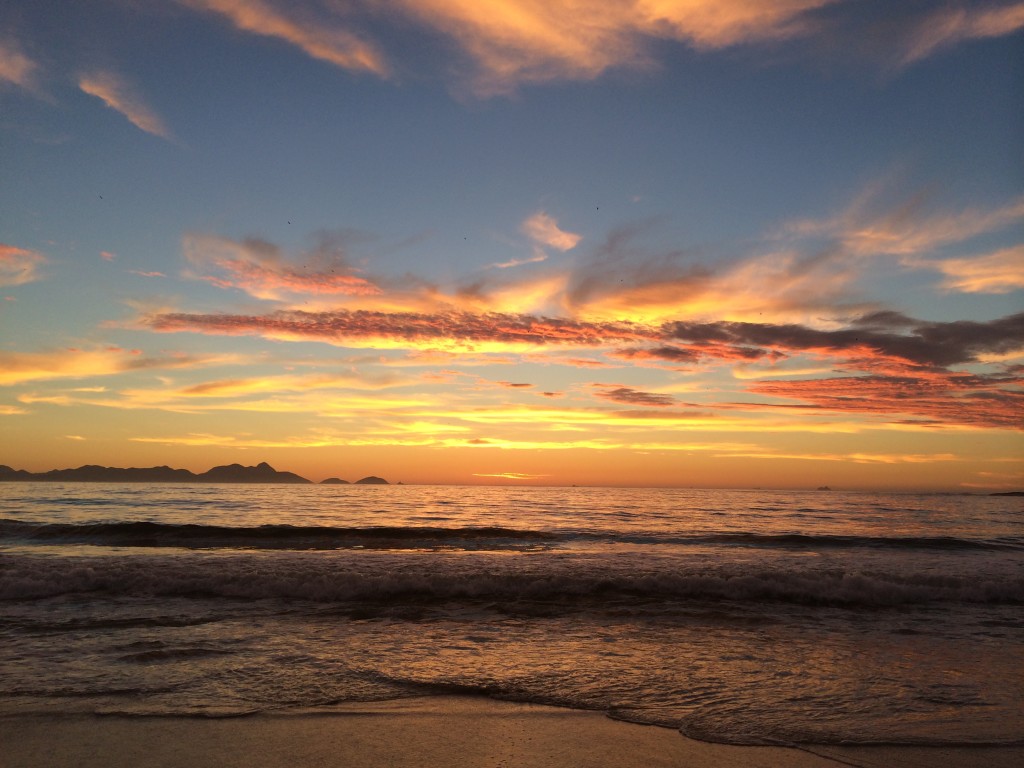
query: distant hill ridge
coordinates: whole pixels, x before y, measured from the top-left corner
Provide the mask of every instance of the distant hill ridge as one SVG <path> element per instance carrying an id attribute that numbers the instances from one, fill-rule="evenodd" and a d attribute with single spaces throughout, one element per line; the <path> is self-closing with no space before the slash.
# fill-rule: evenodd
<path id="1" fill-rule="evenodd" d="M 245 466 L 236 463 L 214 467 L 206 472 L 197 474 L 185 469 L 175 469 L 164 465 L 150 468 L 125 468 L 85 465 L 77 468 L 59 469 L 35 473 L 0 465 L 0 481 L 73 482 L 110 482 L 189 483 L 312 484 L 310 480 L 291 472 L 276 470 L 265 461 L 255 466 Z M 356 484 L 388 484 L 386 480 L 372 476 L 359 480 Z M 344 483 L 336 478 L 330 478 L 327 482 Z"/>

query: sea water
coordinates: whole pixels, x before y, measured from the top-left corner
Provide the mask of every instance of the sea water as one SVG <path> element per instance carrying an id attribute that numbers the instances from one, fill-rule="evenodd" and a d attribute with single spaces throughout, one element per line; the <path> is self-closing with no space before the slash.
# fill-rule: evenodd
<path id="1" fill-rule="evenodd" d="M 608 712 L 612 717 L 673 727 L 695 738 L 732 743 L 1020 743 L 1024 738 L 1024 521 L 1019 497 L 673 489 L 0 483 L 0 715 L 36 713 L 227 716 L 445 693 L 468 693 Z"/>

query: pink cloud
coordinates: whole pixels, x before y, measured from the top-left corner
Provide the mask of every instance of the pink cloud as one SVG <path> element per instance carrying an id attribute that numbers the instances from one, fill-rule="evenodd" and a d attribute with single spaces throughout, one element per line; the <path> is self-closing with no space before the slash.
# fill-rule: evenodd
<path id="1" fill-rule="evenodd" d="M 344 69 L 370 72 L 380 75 L 388 74 L 388 65 L 375 45 L 363 39 L 345 27 L 348 14 L 343 11 L 336 18 L 329 12 L 322 12 L 307 4 L 292 2 L 275 3 L 271 0 L 180 0 L 191 7 L 218 14 L 232 23 L 237 29 L 257 35 L 279 39 L 297 47 L 311 57 Z"/>
<path id="2" fill-rule="evenodd" d="M 525 220 L 522 225 L 523 232 L 539 244 L 547 246 L 562 251 L 567 251 L 575 247 L 582 239 L 581 235 L 565 231 L 559 228 L 557 220 L 543 211 L 539 211 Z"/>
<path id="3" fill-rule="evenodd" d="M 146 104 L 144 100 L 129 83 L 118 74 L 111 71 L 98 71 L 81 75 L 78 84 L 82 91 L 100 99 L 109 107 L 120 113 L 139 129 L 156 136 L 166 139 L 172 139 L 171 133 L 161 118 Z"/>
<path id="4" fill-rule="evenodd" d="M 16 286 L 40 280 L 39 267 L 47 261 L 45 257 L 38 252 L 0 243 L 0 286 Z"/>

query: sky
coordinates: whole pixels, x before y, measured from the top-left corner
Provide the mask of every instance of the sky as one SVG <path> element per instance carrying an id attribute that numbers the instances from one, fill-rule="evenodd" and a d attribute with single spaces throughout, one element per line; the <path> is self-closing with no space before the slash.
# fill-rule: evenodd
<path id="1" fill-rule="evenodd" d="M 309 478 L 378 476 L 407 483 L 922 489 L 980 492 L 1024 488 L 1024 2 L 941 0 L 218 0 L 13 0 L 0 7 L 0 463 L 33 471 L 82 465 L 208 467 L 265 461 Z"/>

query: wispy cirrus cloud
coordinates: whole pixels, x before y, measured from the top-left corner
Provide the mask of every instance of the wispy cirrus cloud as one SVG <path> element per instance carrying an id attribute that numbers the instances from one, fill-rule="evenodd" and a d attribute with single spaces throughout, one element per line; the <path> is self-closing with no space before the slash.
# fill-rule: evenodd
<path id="1" fill-rule="evenodd" d="M 7 83 L 26 90 L 35 90 L 37 86 L 37 73 L 39 68 L 38 64 L 26 55 L 19 44 L 15 41 L 10 39 L 1 39 L 0 44 L 0 85 Z"/>
<path id="2" fill-rule="evenodd" d="M 41 253 L 34 251 L 0 243 L 0 286 L 14 286 L 26 284 L 40 279 L 40 267 L 48 260 Z"/>
<path id="3" fill-rule="evenodd" d="M 236 288 L 260 299 L 282 300 L 295 295 L 372 295 L 381 293 L 381 289 L 368 280 L 353 274 L 354 270 L 347 262 L 342 247 L 327 238 L 316 248 L 290 259 L 279 247 L 263 240 L 252 238 L 239 241 L 213 235 L 189 234 L 183 238 L 184 255 L 190 266 L 187 276 L 202 280 L 222 288 Z"/>
<path id="4" fill-rule="evenodd" d="M 827 5 L 830 0 L 786 0 L 770 3 L 758 3 L 747 0 L 635 0 L 610 4 L 601 0 L 553 0 L 541 3 L 524 0 L 509 0 L 498 5 L 440 0 L 405 0 L 400 4 L 412 19 L 445 35 L 459 46 L 472 65 L 466 75 L 470 90 L 482 97 L 509 92 L 522 84 L 564 79 L 589 80 L 618 67 L 643 68 L 653 66 L 652 42 L 669 39 L 704 50 L 795 36 L 808 31 L 807 13 Z"/>
<path id="5" fill-rule="evenodd" d="M 1004 36 L 1024 29 L 1024 2 L 1007 3 L 986 3 L 949 5 L 932 13 L 918 23 L 907 41 L 901 63 L 909 64 L 965 41 Z"/>
<path id="6" fill-rule="evenodd" d="M 348 70 L 365 71 L 383 76 L 388 74 L 389 67 L 383 54 L 376 45 L 350 30 L 351 16 L 343 5 L 336 4 L 324 6 L 313 3 L 277 2 L 270 0 L 178 0 L 196 9 L 220 15 L 240 30 L 261 36 L 279 39 L 297 47 L 311 57 Z"/>
<path id="7" fill-rule="evenodd" d="M 164 139 L 172 140 L 172 134 L 162 119 L 145 101 L 132 85 L 119 74 L 109 70 L 103 70 L 84 73 L 78 77 L 79 88 L 84 92 L 101 100 L 110 108 L 120 113 L 140 130 Z"/>
<path id="8" fill-rule="evenodd" d="M 836 221 L 824 224 L 824 228 L 834 227 L 833 234 L 846 252 L 855 256 L 893 255 L 906 257 L 930 253 L 941 247 L 964 242 L 978 236 L 999 230 L 1024 218 L 1024 197 L 1018 198 L 1002 206 L 987 210 L 973 208 L 952 212 L 946 211 L 934 213 L 927 211 L 922 197 L 916 197 L 904 203 L 881 211 L 864 210 L 858 203 Z"/>
<path id="9" fill-rule="evenodd" d="M 445 0 L 395 0 L 384 5 L 376 0 L 355 0 L 343 3 L 312 0 L 178 0 L 188 8 L 222 17 L 240 31 L 287 42 L 311 57 L 346 70 L 388 77 L 404 66 L 398 51 L 385 55 L 386 38 L 373 39 L 386 24 L 420 29 L 423 39 L 438 38 L 459 55 L 456 64 L 445 68 L 454 72 L 458 89 L 484 98 L 513 92 L 523 85 L 569 80 L 592 80 L 615 69 L 651 70 L 657 67 L 659 48 L 670 42 L 703 52 L 786 41 L 811 41 L 839 27 L 850 36 L 864 33 L 844 12 L 852 0 L 620 0 L 612 3 L 605 0 L 504 0 L 498 4 Z M 910 9 L 885 51 L 899 50 L 898 64 L 903 67 L 961 42 L 1010 35 L 1024 26 L 1024 3 L 951 4 L 937 11 Z"/>
<path id="10" fill-rule="evenodd" d="M 0 351 L 0 386 L 18 385 L 28 382 L 70 378 L 89 378 L 142 370 L 199 368 L 208 366 L 235 364 L 243 361 L 238 355 L 203 355 L 173 354 L 157 357 L 144 355 L 141 351 L 110 346 L 112 347 L 72 348 L 41 352 L 24 353 Z"/>
<path id="11" fill-rule="evenodd" d="M 942 273 L 945 278 L 941 286 L 947 290 L 971 293 L 1003 294 L 1024 289 L 1024 245 L 1020 245 L 979 256 L 938 260 L 921 260 L 914 262 L 914 266 L 936 270 Z"/>

